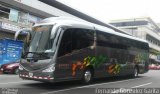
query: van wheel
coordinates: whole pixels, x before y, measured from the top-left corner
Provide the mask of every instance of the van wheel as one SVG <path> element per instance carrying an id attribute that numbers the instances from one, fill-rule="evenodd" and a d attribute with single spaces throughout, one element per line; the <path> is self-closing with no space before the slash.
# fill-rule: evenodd
<path id="1" fill-rule="evenodd" d="M 17 67 L 14 72 L 16 74 L 20 73 L 19 72 L 19 69 Z"/>
<path id="2" fill-rule="evenodd" d="M 90 69 L 86 69 L 83 74 L 82 81 L 84 84 L 88 84 L 92 82 L 93 76 L 93 74 L 91 70 Z"/>
<path id="3" fill-rule="evenodd" d="M 138 77 L 139 72 L 138 74 L 138 68 L 136 66 L 134 69 L 133 77 L 136 77 L 134 78 Z"/>

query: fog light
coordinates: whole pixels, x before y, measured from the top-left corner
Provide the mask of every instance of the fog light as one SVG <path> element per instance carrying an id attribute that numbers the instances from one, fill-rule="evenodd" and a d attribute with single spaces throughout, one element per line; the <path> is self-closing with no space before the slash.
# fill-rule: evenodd
<path id="1" fill-rule="evenodd" d="M 55 69 L 54 65 L 51 65 L 46 69 L 41 72 L 53 72 Z"/>
<path id="2" fill-rule="evenodd" d="M 23 68 L 20 64 L 19 66 L 19 70 L 23 70 Z"/>

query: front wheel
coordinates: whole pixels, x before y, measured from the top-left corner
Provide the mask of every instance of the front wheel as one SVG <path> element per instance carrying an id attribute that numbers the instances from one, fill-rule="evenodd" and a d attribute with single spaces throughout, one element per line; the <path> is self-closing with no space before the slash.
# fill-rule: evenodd
<path id="1" fill-rule="evenodd" d="M 93 74 L 91 70 L 89 69 L 88 69 L 84 71 L 83 75 L 82 80 L 84 84 L 88 84 L 92 82 L 93 76 Z"/>

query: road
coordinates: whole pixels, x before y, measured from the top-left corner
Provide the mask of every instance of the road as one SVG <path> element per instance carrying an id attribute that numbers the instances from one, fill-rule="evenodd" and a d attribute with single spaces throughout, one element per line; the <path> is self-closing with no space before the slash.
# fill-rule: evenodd
<path id="1" fill-rule="evenodd" d="M 0 94 L 41 94 L 110 94 L 103 91 L 111 89 L 112 90 L 111 93 L 116 93 L 118 94 L 125 91 L 122 90 L 134 89 L 132 91 L 136 88 L 142 89 L 147 88 L 153 90 L 153 88 L 156 88 L 156 90 L 155 94 L 160 94 L 160 89 L 157 89 L 160 85 L 159 80 L 160 82 L 160 71 L 158 70 L 152 70 L 145 74 L 141 74 L 138 78 L 122 77 L 116 77 L 108 78 L 96 79 L 92 84 L 88 85 L 84 85 L 82 84 L 78 81 L 74 81 L 57 83 L 45 83 L 36 81 L 24 80 L 20 79 L 17 75 L 13 75 L 7 74 L 0 75 L 0 87 L 1 89 Z M 150 91 L 146 91 L 145 90 L 146 94 L 151 94 Z M 151 92 L 153 92 L 152 90 Z M 138 92 L 137 94 L 139 94 Z M 16 93 L 13 93 L 14 92 Z"/>

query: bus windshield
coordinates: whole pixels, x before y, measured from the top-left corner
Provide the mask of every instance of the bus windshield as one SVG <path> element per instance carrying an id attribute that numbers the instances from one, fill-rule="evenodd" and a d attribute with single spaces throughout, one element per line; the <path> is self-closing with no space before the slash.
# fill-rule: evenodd
<path id="1" fill-rule="evenodd" d="M 31 41 L 29 48 L 29 52 L 33 52 L 34 53 L 39 52 L 37 53 L 42 52 L 46 52 L 48 50 L 52 51 L 52 49 L 54 38 L 52 39 L 50 39 L 50 37 L 53 25 L 44 25 L 40 26 L 33 27 L 33 29 L 32 29 L 34 33 L 33 33 Z"/>

